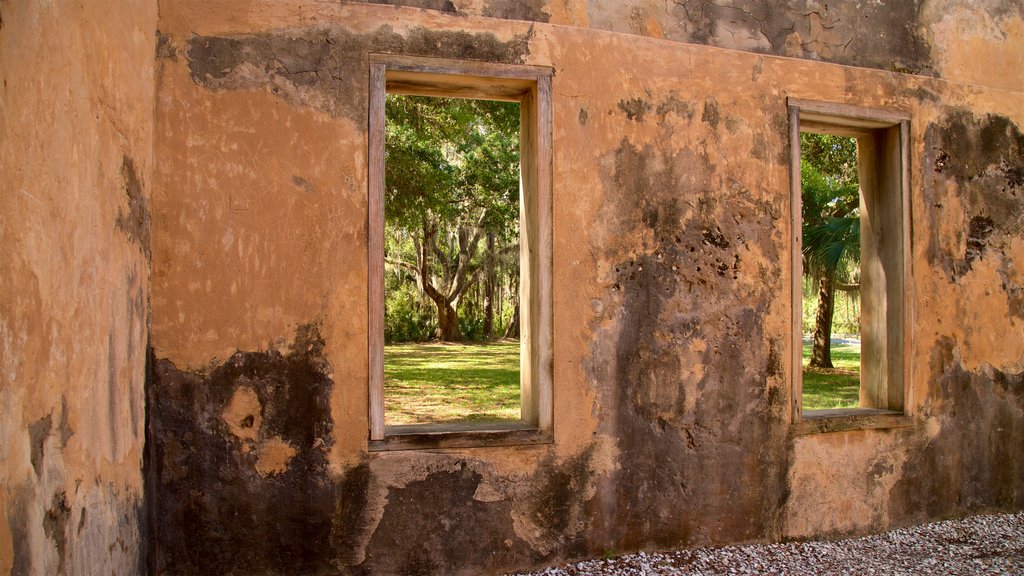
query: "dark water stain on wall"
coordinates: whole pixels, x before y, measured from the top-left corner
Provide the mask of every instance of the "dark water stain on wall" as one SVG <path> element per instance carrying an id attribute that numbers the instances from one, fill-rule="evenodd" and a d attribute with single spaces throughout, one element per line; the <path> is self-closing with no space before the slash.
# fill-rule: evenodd
<path id="1" fill-rule="evenodd" d="M 913 74 L 938 75 L 929 44 L 921 32 L 929 25 L 921 18 L 925 0 L 910 0 L 902 2 L 817 2 L 813 0 L 749 0 L 742 2 L 726 2 L 711 0 L 683 0 L 665 4 L 643 0 L 631 2 L 628 14 L 611 3 L 589 0 L 585 5 L 585 25 L 591 28 L 622 31 L 622 19 L 627 16 L 631 21 L 628 31 L 634 34 L 663 36 L 670 40 L 802 58 Z M 444 12 L 547 23 L 552 6 L 565 0 L 487 0 L 479 10 L 454 6 L 446 0 L 370 0 L 374 2 L 437 10 Z M 1003 3 L 985 8 L 993 18 L 1023 11 L 1018 3 Z"/>
<path id="2" fill-rule="evenodd" d="M 150 216 L 147 203 L 134 161 L 129 156 L 125 155 L 122 160 L 121 173 L 125 196 L 127 203 L 127 211 L 119 211 L 116 223 L 117 228 L 127 234 L 130 240 L 138 244 L 144 255 L 148 258 L 150 254 Z"/>
<path id="3" fill-rule="evenodd" d="M 355 121 L 364 122 L 366 111 L 366 76 L 368 68 L 368 54 L 372 52 L 503 63 L 522 63 L 529 52 L 530 33 L 502 40 L 493 34 L 416 28 L 403 35 L 394 32 L 390 26 L 382 26 L 372 33 L 360 35 L 338 28 L 220 37 L 194 36 L 187 41 L 187 56 L 192 80 L 199 85 L 215 90 L 266 89 L 294 105 L 312 107 L 332 115 L 348 117 Z"/>
<path id="4" fill-rule="evenodd" d="M 41 469 L 45 452 L 45 441 L 50 434 L 52 429 L 52 415 L 48 415 L 30 424 L 28 428 L 30 444 L 30 461 L 37 478 L 41 477 Z"/>
<path id="5" fill-rule="evenodd" d="M 26 576 L 33 574 L 32 553 L 30 546 L 30 532 L 28 507 L 31 497 L 29 489 L 22 487 L 18 489 L 14 489 L 5 520 L 8 524 L 10 530 L 13 546 L 13 552 L 11 576 Z"/>
<path id="6" fill-rule="evenodd" d="M 978 260 L 997 257 L 1002 281 L 1001 289 L 1006 292 L 1013 316 L 1024 319 L 1024 288 L 1015 279 L 1012 260 L 1007 255 L 1010 239 L 1024 234 L 1024 132 L 1005 116 L 995 115 L 976 116 L 965 110 L 953 110 L 927 128 L 925 135 L 925 183 L 924 194 L 930 233 L 927 253 L 930 266 L 939 267 L 950 282 L 956 282 L 972 270 Z M 943 236 L 942 217 L 952 200 L 963 207 L 963 222 L 960 242 L 952 242 Z M 954 251 L 956 246 L 963 246 L 962 252 Z"/>
<path id="7" fill-rule="evenodd" d="M 334 490 L 327 476 L 327 454 L 332 442 L 329 403 L 332 385 L 323 351 L 324 343 L 315 325 L 299 327 L 291 352 L 239 352 L 206 375 L 179 371 L 169 361 L 157 360 L 151 373 L 149 423 L 154 460 L 150 470 L 155 522 L 151 536 L 157 540 L 154 562 L 157 573 L 182 574 L 239 573 L 281 574 L 324 573 L 331 569 L 328 547 L 332 523 Z"/>
<path id="8" fill-rule="evenodd" d="M 977 371 L 968 371 L 961 364 L 955 342 L 944 335 L 935 342 L 931 356 L 929 387 L 922 412 L 925 417 L 938 419 L 939 432 L 932 438 L 920 439 L 908 449 L 910 457 L 890 495 L 890 514 L 895 522 L 909 524 L 944 517 L 994 509 L 1018 509 L 1024 505 L 1024 459 L 1019 458 L 1020 448 L 1024 443 L 1024 372 L 1006 373 L 987 366 Z"/>
<path id="9" fill-rule="evenodd" d="M 169 362 L 153 359 L 150 375 L 147 477 L 151 524 L 150 571 L 160 574 L 440 574 L 463 571 L 490 572 L 584 554 L 587 548 L 584 531 L 589 497 L 594 490 L 593 448 L 561 460 L 543 454 L 534 473 L 514 480 L 497 476 L 487 463 L 467 458 L 401 486 L 381 490 L 367 462 L 346 470 L 339 479 L 328 476 L 327 461 L 333 427 L 328 407 L 332 385 L 316 325 L 300 327 L 291 352 L 239 352 L 208 373 L 182 372 Z M 294 449 L 286 461 L 260 467 L 267 446 L 285 444 Z M 521 538 L 514 515 L 545 547 Z M 482 500 L 477 495 L 485 476 L 498 489 Z M 432 458 L 410 456 L 409 466 L 429 466 Z"/>
<path id="10" fill-rule="evenodd" d="M 453 4 L 451 0 L 364 0 L 365 2 L 373 4 L 389 5 L 397 7 L 402 6 L 432 10 L 449 13 L 458 13 L 457 7 Z"/>
<path id="11" fill-rule="evenodd" d="M 547 0 L 486 0 L 482 12 L 483 16 L 517 20 L 521 20 L 537 22 L 549 22 L 549 14 L 545 11 Z"/>
<path id="12" fill-rule="evenodd" d="M 778 248 L 768 240 L 778 215 L 765 203 L 754 200 L 748 190 L 713 191 L 710 176 L 716 169 L 705 156 L 686 150 L 667 153 L 649 146 L 638 148 L 625 140 L 615 153 L 613 173 L 606 177 L 607 199 L 602 213 L 617 237 L 644 233 L 643 250 L 616 264 L 602 319 L 614 319 L 613 327 L 597 330 L 588 371 L 600 395 L 601 431 L 614 437 L 621 451 L 620 468 L 599 484 L 593 531 L 598 544 L 628 549 L 701 544 L 769 538 L 776 534 L 778 512 L 785 494 L 786 444 L 784 418 L 787 395 L 769 392 L 778 385 L 777 356 L 763 324 L 776 282 L 764 282 L 757 268 L 747 268 L 743 258 L 752 241 L 767 256 L 778 258 Z M 749 288 L 751 275 L 758 275 L 755 289 Z M 692 358 L 697 365 L 684 365 L 682 358 Z"/>
<path id="13" fill-rule="evenodd" d="M 71 511 L 64 491 L 54 494 L 50 505 L 47 509 L 43 518 L 43 527 L 45 536 L 52 540 L 56 549 L 58 560 L 57 574 L 64 574 L 66 542 L 67 538 L 67 525 Z"/>
<path id="14" fill-rule="evenodd" d="M 367 562 L 375 573 L 400 574 L 438 574 L 463 568 L 474 568 L 482 573 L 492 572 L 504 566 L 513 566 L 531 554 L 523 541 L 515 535 L 511 521 L 511 503 L 506 500 L 483 502 L 473 498 L 483 478 L 480 474 L 463 464 L 457 470 L 434 472 L 424 479 L 390 491 L 384 513 L 366 550 Z"/>

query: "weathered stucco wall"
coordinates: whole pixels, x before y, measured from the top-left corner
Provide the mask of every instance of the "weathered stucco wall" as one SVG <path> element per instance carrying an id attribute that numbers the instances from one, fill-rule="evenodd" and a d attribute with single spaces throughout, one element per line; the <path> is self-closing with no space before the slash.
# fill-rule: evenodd
<path id="1" fill-rule="evenodd" d="M 353 4 L 181 1 L 160 5 L 153 219 L 150 415 L 155 554 L 151 557 L 156 573 L 374 573 L 488 572 L 613 551 L 854 533 L 992 507 L 1024 506 L 1024 332 L 1021 328 L 1024 246 L 1020 202 L 1024 100 L 1018 86 L 966 84 L 1003 75 L 1002 63 L 979 62 L 964 82 L 664 41 L 596 29 L 490 18 L 493 2 L 466 16 L 432 10 Z M 542 65 L 553 67 L 553 223 L 555 440 L 553 445 L 367 453 L 366 190 L 367 54 L 375 52 Z M 794 436 L 790 433 L 789 159 L 787 97 L 891 108 L 911 113 L 913 267 L 912 428 Z M 942 70 L 928 46 L 920 54 L 931 71 Z M 1007 9 L 1003 24 L 1020 15 Z"/>
<path id="2" fill-rule="evenodd" d="M 372 3 L 423 8 L 454 14 L 519 20 L 589 28 L 718 47 L 946 78 L 954 81 L 1018 90 L 1024 87 L 1024 56 L 1018 46 L 1024 30 L 1024 6 L 1015 1 L 909 0 L 898 2 L 823 2 L 816 0 L 617 0 L 365 0 Z"/>
<path id="3" fill-rule="evenodd" d="M 0 574 L 128 574 L 140 572 L 144 537 L 141 521 L 143 490 L 144 391 L 149 281 L 149 219 L 147 207 L 152 170 L 156 4 L 140 2 L 109 4 L 58 2 L 0 2 L 0 247 L 0 518 Z"/>

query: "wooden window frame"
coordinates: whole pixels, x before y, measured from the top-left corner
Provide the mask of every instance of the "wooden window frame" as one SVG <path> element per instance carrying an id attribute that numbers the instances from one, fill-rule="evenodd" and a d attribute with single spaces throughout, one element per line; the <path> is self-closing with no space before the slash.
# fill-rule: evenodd
<path id="1" fill-rule="evenodd" d="M 792 298 L 792 420 L 795 434 L 805 434 L 876 428 L 910 427 L 912 421 L 907 412 L 911 404 L 912 297 L 910 172 L 909 157 L 910 115 L 899 111 L 789 98 L 791 158 L 791 236 L 793 243 L 791 268 Z M 860 404 L 858 408 L 804 411 L 802 407 L 802 217 L 800 132 L 828 134 L 857 138 L 858 172 L 861 184 L 860 194 L 862 271 L 861 281 L 862 337 Z"/>
<path id="2" fill-rule="evenodd" d="M 369 450 L 387 450 L 537 444 L 553 442 L 551 239 L 551 68 L 537 66 L 511 65 L 377 54 L 371 54 L 369 75 L 368 170 L 368 274 Z M 465 423 L 386 426 L 384 420 L 384 164 L 385 95 L 398 94 L 485 99 L 520 102 L 520 359 L 521 421 L 511 423 Z"/>

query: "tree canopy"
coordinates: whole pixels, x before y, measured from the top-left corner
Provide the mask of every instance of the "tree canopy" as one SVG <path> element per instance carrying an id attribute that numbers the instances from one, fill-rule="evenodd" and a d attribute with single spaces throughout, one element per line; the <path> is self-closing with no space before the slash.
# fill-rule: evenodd
<path id="1" fill-rule="evenodd" d="M 860 253 L 859 190 L 857 168 L 856 143 L 854 139 L 829 135 L 801 133 L 801 165 L 803 244 L 806 273 L 814 275 L 823 273 L 830 277 L 843 276 L 858 266 Z"/>
<path id="2" fill-rule="evenodd" d="M 394 339 L 423 338 L 426 324 L 437 322 L 436 338 L 459 341 L 465 335 L 459 312 L 465 294 L 477 295 L 490 329 L 495 282 L 499 280 L 498 293 L 507 295 L 510 307 L 517 305 L 519 196 L 519 103 L 417 96 L 389 95 L 386 102 L 385 172 L 385 260 L 394 276 L 386 295 L 385 333 Z M 437 312 L 419 313 L 408 320 L 416 325 L 410 334 L 398 335 L 396 313 L 418 306 L 417 297 L 430 299 Z M 413 294 L 408 288 L 414 284 L 419 293 Z"/>

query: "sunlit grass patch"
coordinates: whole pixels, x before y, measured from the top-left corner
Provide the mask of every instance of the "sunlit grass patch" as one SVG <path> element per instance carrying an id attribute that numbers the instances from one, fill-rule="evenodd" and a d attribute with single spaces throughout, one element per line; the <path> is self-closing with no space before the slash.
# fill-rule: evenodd
<path id="1" fill-rule="evenodd" d="M 802 402 L 804 410 L 810 410 L 857 407 L 859 403 L 860 375 L 860 344 L 837 344 L 833 343 L 831 353 L 834 369 L 811 368 L 807 366 L 811 355 L 811 344 L 803 344 L 803 397 Z"/>
<path id="2" fill-rule="evenodd" d="M 514 421 L 520 418 L 519 341 L 503 341 L 492 343 L 470 344 L 438 343 L 385 345 L 385 423 L 389 425 L 468 421 Z"/>

